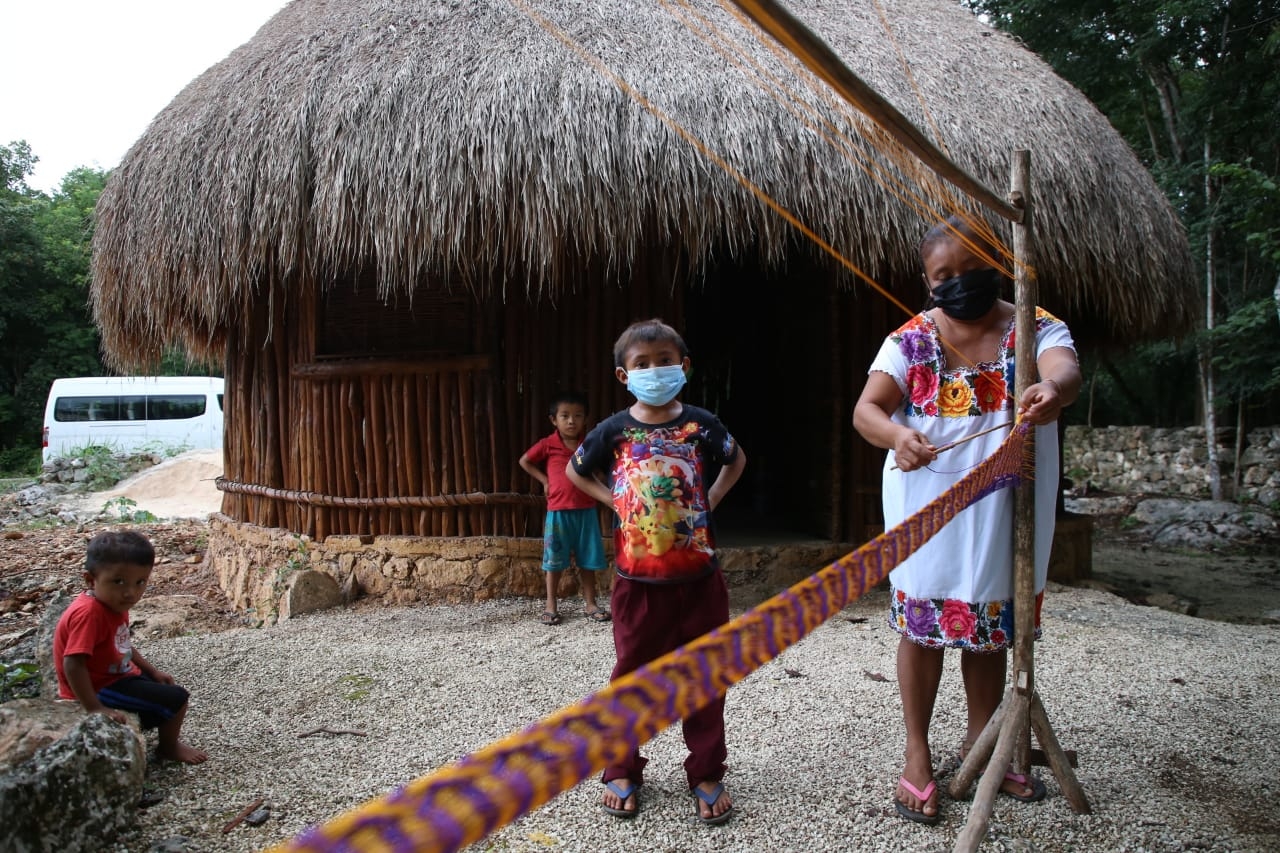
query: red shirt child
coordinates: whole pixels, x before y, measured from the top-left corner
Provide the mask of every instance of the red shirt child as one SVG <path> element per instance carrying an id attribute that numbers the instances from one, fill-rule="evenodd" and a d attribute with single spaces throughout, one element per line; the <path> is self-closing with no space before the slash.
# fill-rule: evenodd
<path id="1" fill-rule="evenodd" d="M 584 615 L 595 622 L 608 622 L 611 615 L 596 603 L 596 573 L 608 567 L 600 531 L 595 499 L 577 488 L 566 475 L 567 465 L 582 441 L 586 423 L 586 402 L 583 394 L 568 391 L 555 398 L 549 409 L 549 418 L 556 431 L 537 442 L 519 460 L 520 466 L 543 486 L 547 494 L 547 512 L 544 527 L 543 567 L 546 589 L 546 605 L 540 621 L 547 625 L 558 625 L 562 620 L 557 603 L 557 590 L 560 576 L 572 562 L 578 566 L 584 603 Z"/>

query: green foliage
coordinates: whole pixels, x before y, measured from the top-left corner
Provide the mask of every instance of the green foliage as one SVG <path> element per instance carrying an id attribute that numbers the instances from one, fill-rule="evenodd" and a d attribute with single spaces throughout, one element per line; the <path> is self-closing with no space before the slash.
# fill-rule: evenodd
<path id="1" fill-rule="evenodd" d="M 154 523 L 159 520 L 154 514 L 146 510 L 137 509 L 137 502 L 125 496 L 119 496 L 105 502 L 102 508 L 102 513 L 115 513 L 119 522 L 138 524 Z"/>
<path id="2" fill-rule="evenodd" d="M 38 482 L 30 477 L 13 477 L 11 478 L 0 478 L 0 495 L 13 493 L 22 490 Z"/>
<path id="3" fill-rule="evenodd" d="M 1080 400 L 1065 412 L 1068 424 L 1180 426 L 1196 422 L 1199 401 L 1195 340 L 1181 341 L 1157 341 L 1139 344 L 1121 353 L 1080 352 L 1080 360 L 1084 381 Z"/>
<path id="4" fill-rule="evenodd" d="M 1277 305 L 1272 298 L 1261 298 L 1238 308 L 1208 336 L 1212 341 L 1213 362 L 1218 371 L 1219 390 L 1233 398 L 1254 402 L 1265 401 L 1266 396 L 1280 389 L 1280 360 L 1276 356 L 1275 342 L 1280 339 L 1280 320 L 1277 316 Z"/>
<path id="5" fill-rule="evenodd" d="M 127 476 L 127 471 L 123 460 L 112 448 L 100 445 L 91 445 L 81 448 L 74 448 L 68 456 L 83 459 L 87 472 L 86 485 L 90 491 L 99 491 L 109 488 L 119 482 Z"/>
<path id="6" fill-rule="evenodd" d="M 1273 385 L 1280 362 L 1280 349 L 1259 339 L 1262 306 L 1280 278 L 1280 190 L 1280 78 L 1275 61 L 1280 52 L 1280 12 L 1275 3 L 1213 0 L 966 0 L 967 5 L 1021 40 L 1096 103 L 1150 169 L 1184 223 L 1196 258 L 1204 265 L 1212 246 L 1215 312 L 1212 337 L 1162 345 L 1173 351 L 1158 373 L 1141 361 L 1150 351 L 1114 360 L 1136 390 L 1120 422 L 1147 423 L 1139 398 L 1146 397 L 1169 414 L 1161 399 L 1191 395 L 1197 386 L 1195 344 L 1212 346 L 1217 398 L 1223 403 L 1241 402 L 1258 423 L 1280 419 L 1280 404 L 1256 396 Z M 1176 412 L 1180 423 L 1196 422 L 1203 407 L 1192 407 L 1189 416 Z M 1209 280 L 1202 267 L 1200 283 Z"/>
<path id="7" fill-rule="evenodd" d="M 41 453 L 39 447 L 21 446 L 0 449 L 0 476 L 32 477 L 38 474 L 41 468 Z"/>
<path id="8" fill-rule="evenodd" d="M 52 380 L 60 376 L 93 375 L 103 372 L 98 356 L 99 340 L 88 307 L 89 261 L 93 227 L 93 210 L 107 175 L 100 170 L 78 169 L 68 174 L 53 197 L 31 190 L 25 182 L 37 159 L 25 141 L 0 146 L 0 271 L 0 453 L 16 449 L 38 449 L 45 401 Z M 13 459 L 26 458 L 20 450 Z M 5 468 L 14 463 L 0 459 Z"/>
<path id="9" fill-rule="evenodd" d="M 295 535 L 295 547 L 293 552 L 281 566 L 277 568 L 274 581 L 275 587 L 282 587 L 291 574 L 308 569 L 310 565 L 309 550 L 306 541 Z"/>
<path id="10" fill-rule="evenodd" d="M 11 663 L 0 661 L 0 704 L 19 698 L 32 698 L 38 695 L 41 681 L 41 676 L 36 664 L 30 661 Z"/>

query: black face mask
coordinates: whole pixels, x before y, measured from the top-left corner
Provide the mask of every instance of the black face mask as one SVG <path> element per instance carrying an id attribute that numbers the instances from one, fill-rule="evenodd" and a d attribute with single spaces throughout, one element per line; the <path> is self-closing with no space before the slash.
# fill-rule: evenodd
<path id="1" fill-rule="evenodd" d="M 932 306 L 937 307 L 950 317 L 964 321 L 976 320 L 989 312 L 1000 295 L 1003 277 L 997 270 L 988 268 L 964 273 L 946 280 L 933 289 L 930 300 Z"/>

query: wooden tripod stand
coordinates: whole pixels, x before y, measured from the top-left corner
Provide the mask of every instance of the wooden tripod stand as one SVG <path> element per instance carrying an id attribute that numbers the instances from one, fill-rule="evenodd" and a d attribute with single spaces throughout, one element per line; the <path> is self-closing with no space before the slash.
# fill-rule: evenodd
<path id="1" fill-rule="evenodd" d="M 1049 766 L 1074 812 L 1091 813 L 1091 808 L 1069 760 L 1054 733 L 1044 707 L 1035 690 L 1033 648 L 1035 625 L 1035 483 L 1025 482 L 1016 491 L 1014 506 L 1014 586 L 1015 632 L 1011 685 L 985 728 L 974 743 L 948 787 L 953 799 L 964 796 L 985 763 L 986 770 L 979 784 L 968 819 L 952 850 L 974 852 L 983 838 L 1007 768 L 1012 764 L 1016 773 L 1028 773 L 1030 762 L 1030 733 L 1033 729 Z M 1015 350 L 1016 400 L 1037 377 L 1035 305 L 1037 301 L 1036 284 L 1030 271 L 1031 237 L 1030 154 L 1025 150 L 1014 151 L 1011 173 L 1011 203 L 1022 210 L 1021 220 L 1013 223 L 1013 247 L 1015 258 Z M 1033 434 L 1028 439 L 1034 451 Z"/>

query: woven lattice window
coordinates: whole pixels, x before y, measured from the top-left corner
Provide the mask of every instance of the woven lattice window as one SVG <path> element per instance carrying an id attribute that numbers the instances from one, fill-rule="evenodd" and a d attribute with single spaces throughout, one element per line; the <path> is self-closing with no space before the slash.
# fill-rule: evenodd
<path id="1" fill-rule="evenodd" d="M 322 294 L 318 314 L 317 358 L 380 357 L 387 358 L 469 354 L 473 351 L 472 319 L 473 299 L 465 294 L 419 289 L 411 300 L 403 295 L 380 299 L 371 281 L 358 286 L 341 285 L 331 288 Z"/>

